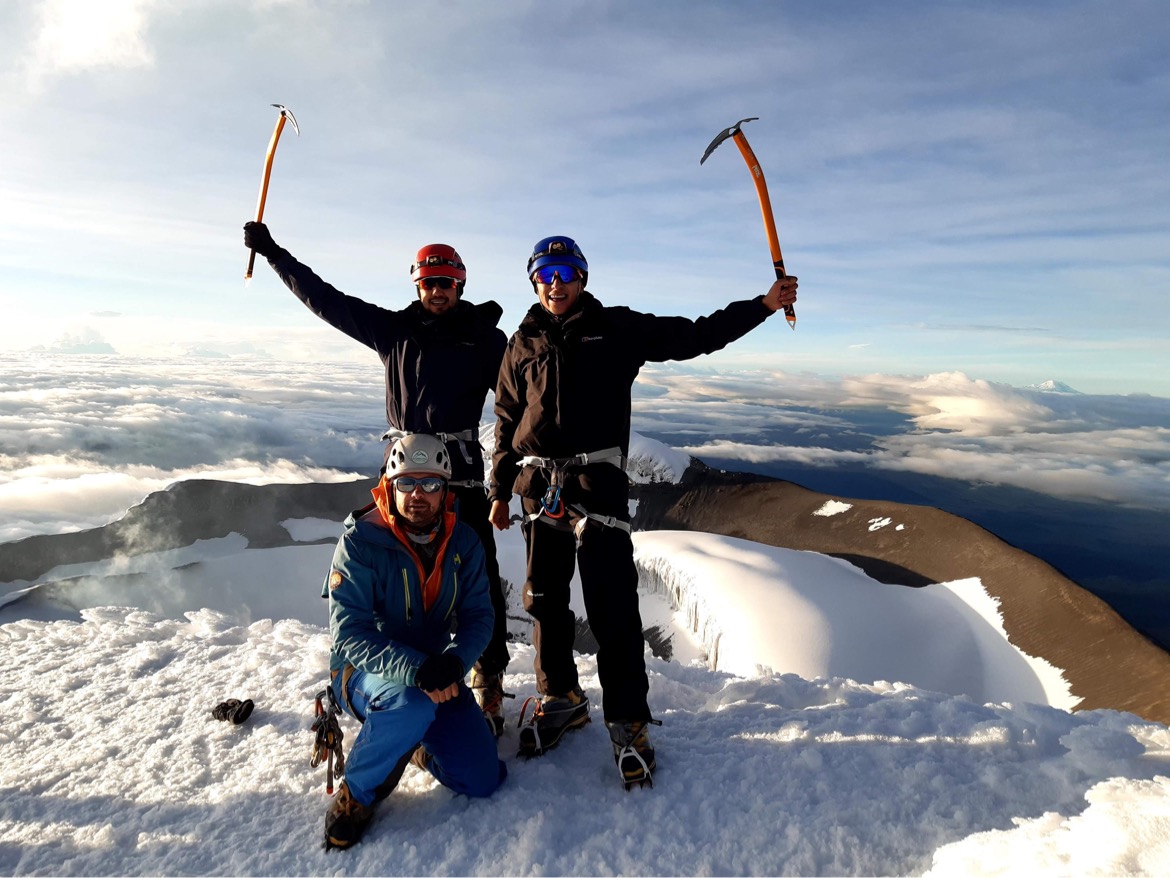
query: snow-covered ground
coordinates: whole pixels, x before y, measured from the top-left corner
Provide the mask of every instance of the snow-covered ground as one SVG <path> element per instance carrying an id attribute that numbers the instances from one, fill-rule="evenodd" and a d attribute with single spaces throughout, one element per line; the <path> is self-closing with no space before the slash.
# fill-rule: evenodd
<path id="1" fill-rule="evenodd" d="M 881 585 L 836 559 L 702 534 L 636 533 L 645 620 L 672 630 L 673 661 L 648 658 L 659 768 L 653 789 L 622 791 L 603 725 L 595 721 L 542 759 L 519 761 L 514 724 L 499 742 L 509 779 L 489 801 L 460 799 L 411 767 L 357 849 L 327 854 L 321 850 L 325 768 L 309 769 L 311 704 L 326 675 L 328 640 L 319 588 L 333 549 L 328 543 L 253 550 L 237 535 L 168 553 L 59 570 L 0 609 L 0 659 L 9 670 L 0 684 L 0 872 L 7 874 L 875 874 L 1165 874 L 1170 868 L 1170 729 L 1121 712 L 1060 710 L 1069 697 L 1058 670 L 1033 661 L 1008 644 L 991 601 L 974 581 L 917 589 Z M 511 720 L 535 687 L 523 614 L 516 612 L 509 683 Z M 242 727 L 216 721 L 209 710 L 227 697 L 253 698 L 257 709 Z M 515 527 L 499 539 L 504 576 L 522 581 L 523 547 Z M 338 534 L 337 523 L 305 519 L 284 522 L 292 539 L 309 542 Z M 600 699 L 594 659 L 580 655 L 583 687 Z M 357 723 L 344 721 L 350 743 Z"/>

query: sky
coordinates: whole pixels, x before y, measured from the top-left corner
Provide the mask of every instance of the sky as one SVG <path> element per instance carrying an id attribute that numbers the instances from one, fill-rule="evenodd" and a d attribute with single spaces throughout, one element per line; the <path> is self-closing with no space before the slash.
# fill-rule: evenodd
<path id="1" fill-rule="evenodd" d="M 1099 710 L 1074 713 L 1059 669 L 1022 653 L 1008 641 L 996 606 L 977 579 L 910 589 L 876 582 L 841 560 L 705 534 L 648 531 L 635 534 L 644 620 L 670 632 L 671 660 L 647 656 L 658 765 L 653 788 L 623 792 L 603 724 L 594 721 L 540 760 L 518 760 L 515 720 L 522 699 L 536 691 L 525 615 L 512 600 L 509 725 L 498 744 L 509 778 L 488 801 L 458 798 L 412 767 L 378 813 L 360 846 L 327 855 L 318 846 L 327 799 L 324 767 L 308 768 L 312 700 L 327 675 L 328 638 L 319 590 L 339 523 L 294 517 L 286 548 L 251 549 L 240 535 L 198 542 L 184 549 L 57 570 L 47 578 L 76 577 L 37 588 L 0 608 L 0 658 L 11 671 L 0 684 L 7 721 L 0 730 L 0 870 L 13 875 L 257 874 L 416 874 L 1159 875 L 1170 866 L 1169 729 L 1127 713 Z M 514 528 L 500 535 L 502 574 L 513 583 L 522 576 L 523 542 Z M 252 698 L 257 708 L 242 726 L 214 721 L 210 709 L 227 697 Z M 593 656 L 577 656 L 583 686 L 593 700 L 601 696 Z M 846 504 L 830 501 L 812 514 L 838 515 Z M 344 719 L 345 746 L 352 746 L 357 724 Z M 870 522 L 869 530 L 899 526 L 893 519 Z M 776 626 L 760 629 L 761 606 Z"/>
<path id="2" fill-rule="evenodd" d="M 341 289 L 393 308 L 410 302 L 407 269 L 418 246 L 438 240 L 455 244 L 469 268 L 468 299 L 500 301 L 509 333 L 533 301 L 522 267 L 534 241 L 551 233 L 575 236 L 590 261 L 590 289 L 605 303 L 691 317 L 767 290 L 773 272 L 749 169 L 730 143 L 697 164 L 711 138 L 741 119 L 767 180 L 787 268 L 801 280 L 795 333 L 777 318 L 714 358 L 715 363 L 838 376 L 961 374 L 1018 387 L 1056 379 L 1091 394 L 1170 394 L 1165 295 L 1170 286 L 1169 61 L 1170 24 L 1157 0 L 943 3 L 457 2 L 392 4 L 290 1 L 16 0 L 0 5 L 0 222 L 0 351 L 79 350 L 148 356 L 196 354 L 358 362 L 366 353 L 310 315 L 262 264 L 246 289 L 240 226 L 253 217 L 264 155 L 281 102 L 296 114 L 302 134 L 286 130 L 277 151 L 265 217 L 276 240 Z"/>

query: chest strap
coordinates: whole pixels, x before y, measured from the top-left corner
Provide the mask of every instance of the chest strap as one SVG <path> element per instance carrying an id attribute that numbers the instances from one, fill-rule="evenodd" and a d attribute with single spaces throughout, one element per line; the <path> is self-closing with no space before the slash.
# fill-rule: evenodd
<path id="1" fill-rule="evenodd" d="M 466 479 L 468 480 L 450 480 L 448 483 L 450 487 L 459 488 L 476 488 L 485 489 L 485 482 L 477 480 Z"/>

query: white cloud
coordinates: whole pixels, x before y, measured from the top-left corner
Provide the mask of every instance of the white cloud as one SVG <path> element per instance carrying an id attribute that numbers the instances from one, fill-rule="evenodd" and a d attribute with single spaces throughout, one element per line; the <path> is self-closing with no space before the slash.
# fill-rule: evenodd
<path id="1" fill-rule="evenodd" d="M 104 524 L 153 491 L 187 477 L 258 483 L 324 481 L 350 478 L 352 473 L 370 473 L 380 466 L 384 417 L 380 371 L 341 365 L 315 363 L 311 369 L 279 362 L 183 358 L 133 361 L 115 357 L 36 356 L 4 359 L 6 377 L 0 397 L 0 506 L 6 513 L 0 540 Z"/>
<path id="2" fill-rule="evenodd" d="M 38 456 L 21 460 L 15 468 L 12 456 L 0 455 L 0 506 L 6 513 L 0 525 L 0 543 L 37 534 L 67 532 L 100 526 L 117 519 L 129 508 L 141 502 L 151 493 L 164 489 L 175 482 L 195 478 L 258 484 L 346 481 L 356 476 L 351 473 L 279 459 L 262 463 L 241 459 L 226 460 L 216 465 L 202 465 L 170 469 L 147 465 L 121 465 L 115 469 L 94 461 L 66 456 Z"/>
<path id="3" fill-rule="evenodd" d="M 26 61 L 27 74 L 32 85 L 53 77 L 86 72 L 95 68 L 132 69 L 152 66 L 155 62 L 154 53 L 146 41 L 145 32 L 149 8 L 161 5 L 155 0 L 41 0 L 36 35 Z"/>
<path id="4" fill-rule="evenodd" d="M 783 462 L 826 467 L 857 465 L 1024 488 L 1067 499 L 1103 501 L 1170 510 L 1170 400 L 1155 397 L 1052 394 L 1017 388 L 953 372 L 922 376 L 873 375 L 842 378 L 751 373 L 705 376 L 648 369 L 647 382 L 654 390 L 639 395 L 634 428 L 650 432 L 693 432 L 702 439 L 679 449 L 697 456 L 762 463 Z M 864 414 L 885 411 L 904 412 L 913 427 L 883 432 L 855 425 Z M 773 438 L 777 430 L 790 428 L 803 418 L 808 429 L 801 444 Z M 838 440 L 848 433 L 865 443 L 860 447 L 840 447 Z M 773 433 L 766 445 L 752 437 Z M 686 409 L 689 420 L 677 413 Z"/>

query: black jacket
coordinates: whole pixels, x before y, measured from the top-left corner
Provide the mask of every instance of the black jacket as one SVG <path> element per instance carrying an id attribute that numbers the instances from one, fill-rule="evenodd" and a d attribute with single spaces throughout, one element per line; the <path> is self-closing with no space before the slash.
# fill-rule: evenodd
<path id="1" fill-rule="evenodd" d="M 493 387 L 507 339 L 497 325 L 503 310 L 493 300 L 479 305 L 460 300 L 452 311 L 437 318 L 415 301 L 402 310 L 389 310 L 344 293 L 324 281 L 308 267 L 286 253 L 270 263 L 290 290 L 317 316 L 378 353 L 385 367 L 387 421 L 391 427 L 407 432 L 477 432 L 487 393 Z M 483 463 L 477 443 L 473 446 L 473 464 L 468 465 L 457 451 L 452 452 L 455 479 L 483 479 Z"/>
<path id="2" fill-rule="evenodd" d="M 582 292 L 578 309 L 562 318 L 552 316 L 538 303 L 531 308 L 508 343 L 500 368 L 496 394 L 496 446 L 488 497 L 506 502 L 514 491 L 526 497 L 542 497 L 547 485 L 539 469 L 519 467 L 519 458 L 528 455 L 560 459 L 617 446 L 628 455 L 631 414 L 631 387 L 642 365 L 650 361 L 685 360 L 723 348 L 763 322 L 772 313 L 759 298 L 731 303 L 725 308 L 695 320 L 641 313 L 622 306 L 605 307 L 588 292 Z M 625 475 L 606 463 L 585 466 L 565 502 L 600 492 L 602 505 L 586 503 L 590 511 L 625 515 L 624 500 L 627 485 Z"/>

